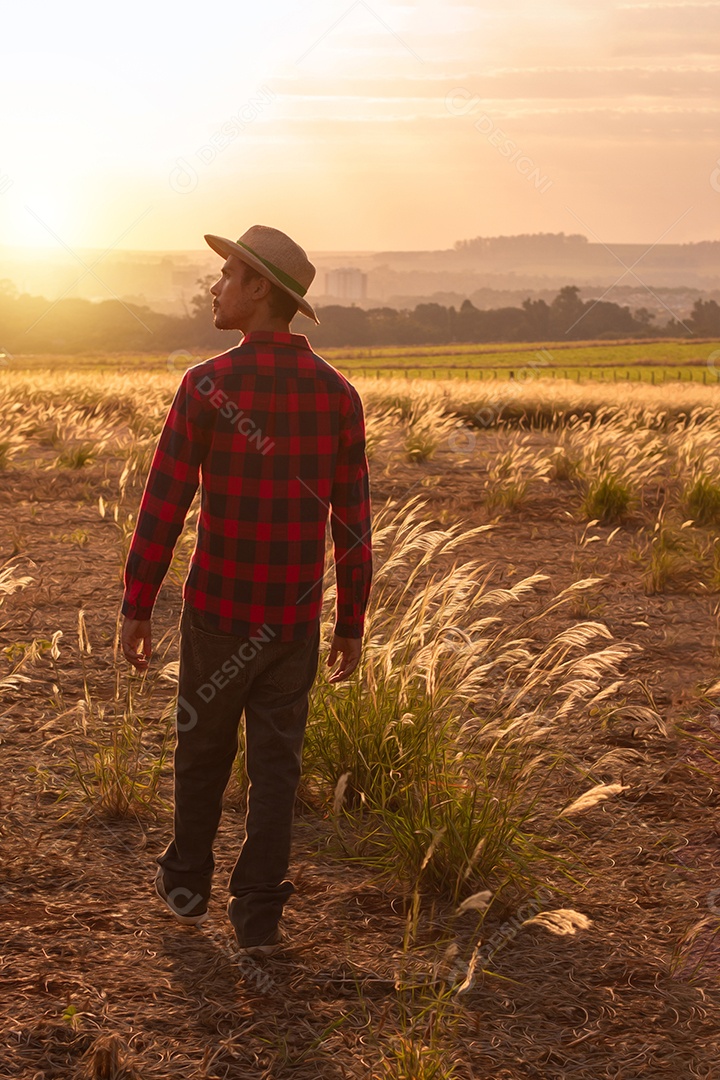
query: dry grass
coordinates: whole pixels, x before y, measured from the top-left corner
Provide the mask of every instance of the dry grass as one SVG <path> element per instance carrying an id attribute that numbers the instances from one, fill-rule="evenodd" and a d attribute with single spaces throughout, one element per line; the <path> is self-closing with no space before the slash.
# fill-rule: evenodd
<path id="1" fill-rule="evenodd" d="M 17 555 L 0 563 L 0 717 L 4 767 L 0 917 L 6 935 L 3 1076 L 231 1080 L 323 1077 L 586 1080 L 590 1077 L 715 1076 L 718 1011 L 717 795 L 720 742 L 713 709 L 718 693 L 718 568 L 709 485 L 718 482 L 718 390 L 691 386 L 668 388 L 521 384 L 369 382 L 366 386 L 378 566 L 361 675 L 346 687 L 330 687 L 321 675 L 314 696 L 292 872 L 298 890 L 286 913 L 292 945 L 285 957 L 260 964 L 238 957 L 223 910 L 222 888 L 242 833 L 242 774 L 233 780 L 217 845 L 218 886 L 203 930 L 176 927 L 152 896 L 153 860 L 169 837 L 171 786 L 165 739 L 175 680 L 180 589 L 192 539 L 192 516 L 155 611 L 156 665 L 143 679 L 131 674 L 116 653 L 119 576 L 152 448 L 179 376 L 168 374 L 136 377 L 4 372 L 0 374 L 0 442 L 13 439 L 5 464 L 0 542 Z M 612 473 L 633 493 L 620 526 L 606 525 L 583 504 L 592 482 Z M 57 456 L 93 443 L 98 455 L 78 469 L 57 467 Z"/>

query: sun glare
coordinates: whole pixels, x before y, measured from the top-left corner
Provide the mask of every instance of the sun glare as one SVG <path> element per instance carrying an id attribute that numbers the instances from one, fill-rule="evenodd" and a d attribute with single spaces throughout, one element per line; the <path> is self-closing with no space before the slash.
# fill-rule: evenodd
<path id="1" fill-rule="evenodd" d="M 78 245 L 80 235 L 83 231 L 83 220 L 80 200 L 65 198 L 58 192 L 31 192 L 18 204 L 15 212 L 4 230 L 3 241 L 9 246 L 33 248 L 72 248 Z"/>

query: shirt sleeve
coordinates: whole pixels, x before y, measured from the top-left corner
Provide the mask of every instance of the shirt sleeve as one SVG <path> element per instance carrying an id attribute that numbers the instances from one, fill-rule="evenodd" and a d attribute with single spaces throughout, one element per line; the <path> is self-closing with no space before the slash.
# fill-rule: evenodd
<path id="1" fill-rule="evenodd" d="M 160 436 L 147 479 L 124 571 L 124 593 L 121 611 L 128 618 L 142 620 L 150 618 L 155 601 L 171 561 L 174 548 L 199 483 L 200 467 L 210 445 L 213 416 L 203 409 L 202 397 L 194 393 L 192 367 L 186 373 L 177 391 Z"/>
<path id="2" fill-rule="evenodd" d="M 371 521 L 368 468 L 365 450 L 365 430 L 362 403 L 356 391 L 352 387 L 351 406 L 340 432 L 340 441 L 331 498 L 331 528 L 334 544 L 334 556 L 337 586 L 337 610 L 335 634 L 350 638 L 362 638 L 365 612 L 369 596 L 372 576 Z"/>

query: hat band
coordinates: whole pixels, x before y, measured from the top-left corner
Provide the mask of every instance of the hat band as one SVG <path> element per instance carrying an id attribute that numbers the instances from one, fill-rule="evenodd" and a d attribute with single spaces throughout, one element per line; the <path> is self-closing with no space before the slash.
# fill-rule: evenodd
<path id="1" fill-rule="evenodd" d="M 304 297 L 307 291 L 296 280 L 269 261 L 264 258 L 242 241 L 238 239 L 237 244 L 246 250 L 251 254 L 279 279 L 280 281 L 294 292 Z"/>

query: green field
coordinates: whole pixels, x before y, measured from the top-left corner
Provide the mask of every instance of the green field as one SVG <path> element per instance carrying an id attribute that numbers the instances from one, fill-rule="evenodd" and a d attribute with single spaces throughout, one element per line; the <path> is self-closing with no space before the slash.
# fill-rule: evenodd
<path id="1" fill-rule="evenodd" d="M 487 345 L 442 346 L 408 349 L 327 350 L 326 356 L 340 369 L 351 374 L 381 377 L 491 379 L 563 378 L 578 381 L 641 381 L 656 383 L 675 380 L 717 383 L 720 372 L 720 341 L 643 340 L 630 342 L 534 343 Z"/>
<path id="2" fill-rule="evenodd" d="M 489 379 L 494 378 L 524 380 L 538 377 L 607 382 L 636 381 L 659 383 L 670 381 L 691 381 L 714 385 L 720 376 L 720 341 L 709 339 L 688 340 L 645 340 L 639 341 L 592 341 L 575 343 L 551 342 L 432 346 L 401 348 L 330 348 L 322 350 L 322 355 L 348 375 L 374 377 Z M 213 354 L 211 349 L 197 347 L 165 354 L 111 353 L 91 352 L 70 357 L 55 355 L 20 355 L 6 358 L 0 368 L 19 370 L 58 369 L 127 372 L 168 370 L 179 373 Z"/>

